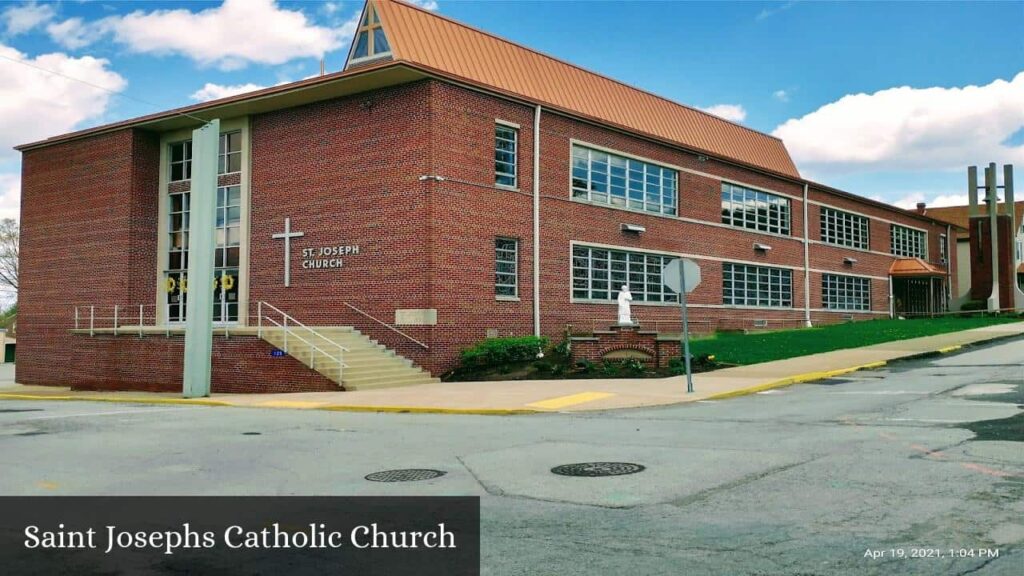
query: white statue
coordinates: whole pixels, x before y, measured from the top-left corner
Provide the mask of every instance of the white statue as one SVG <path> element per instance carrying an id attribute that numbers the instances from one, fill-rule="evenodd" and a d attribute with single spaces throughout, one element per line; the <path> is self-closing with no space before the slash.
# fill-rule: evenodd
<path id="1" fill-rule="evenodd" d="M 623 285 L 617 297 L 618 305 L 618 325 L 632 325 L 630 302 L 631 302 L 632 298 L 628 285 Z"/>

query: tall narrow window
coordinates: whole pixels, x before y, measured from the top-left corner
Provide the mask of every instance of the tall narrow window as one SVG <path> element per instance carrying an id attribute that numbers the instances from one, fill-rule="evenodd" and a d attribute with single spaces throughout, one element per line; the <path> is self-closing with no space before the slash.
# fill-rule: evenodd
<path id="1" fill-rule="evenodd" d="M 224 174 L 234 173 L 241 171 L 241 131 L 226 133 L 220 135 L 218 162 L 218 174 Z"/>
<path id="2" fill-rule="evenodd" d="M 518 297 L 518 240 L 498 237 L 495 241 L 495 293 L 497 297 L 513 298 Z"/>
<path id="3" fill-rule="evenodd" d="M 500 124 L 495 124 L 495 181 L 497 185 L 515 188 L 517 183 L 518 129 Z"/>
<path id="4" fill-rule="evenodd" d="M 170 148 L 169 181 L 174 182 L 187 180 L 191 179 L 192 145 L 191 141 L 185 141 L 170 144 Z"/>
<path id="5" fill-rule="evenodd" d="M 368 3 L 366 10 L 357 33 L 355 45 L 352 55 L 352 60 L 356 60 L 390 54 L 390 46 L 376 10 L 372 3 Z"/>
<path id="6" fill-rule="evenodd" d="M 939 238 L 939 244 L 940 262 L 945 265 L 948 261 L 947 242 L 947 237 L 945 234 L 941 234 Z"/>

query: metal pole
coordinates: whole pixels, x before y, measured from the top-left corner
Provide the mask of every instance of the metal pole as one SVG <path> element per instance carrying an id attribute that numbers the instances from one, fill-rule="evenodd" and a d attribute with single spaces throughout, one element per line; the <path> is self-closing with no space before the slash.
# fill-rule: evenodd
<path id="1" fill-rule="evenodd" d="M 94 310 L 95 306 L 90 306 L 90 336 L 94 336 Z"/>
<path id="2" fill-rule="evenodd" d="M 144 305 L 139 305 L 139 338 L 143 337 L 144 312 Z"/>
<path id="3" fill-rule="evenodd" d="M 78 306 L 75 306 L 74 312 L 74 316 L 75 328 L 77 331 L 79 328 L 79 313 Z"/>
<path id="4" fill-rule="evenodd" d="M 688 322 L 685 270 L 684 261 L 679 261 L 680 279 L 680 299 L 681 307 L 684 357 L 687 385 L 687 393 L 694 393 L 692 379 L 691 362 L 689 345 Z"/>
<path id="5" fill-rule="evenodd" d="M 113 332 L 114 336 L 117 336 L 118 318 L 118 313 L 119 305 L 115 305 L 114 309 L 113 326 Z"/>
<path id="6" fill-rule="evenodd" d="M 262 339 L 262 301 L 258 301 L 258 337 Z"/>

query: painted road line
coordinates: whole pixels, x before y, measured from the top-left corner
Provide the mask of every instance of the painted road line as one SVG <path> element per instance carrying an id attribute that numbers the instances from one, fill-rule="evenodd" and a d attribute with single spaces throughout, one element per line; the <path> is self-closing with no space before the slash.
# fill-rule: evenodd
<path id="1" fill-rule="evenodd" d="M 613 393 L 601 392 L 584 392 L 581 393 L 553 398 L 533 403 L 527 404 L 529 407 L 551 410 L 553 410 L 615 396 Z"/>

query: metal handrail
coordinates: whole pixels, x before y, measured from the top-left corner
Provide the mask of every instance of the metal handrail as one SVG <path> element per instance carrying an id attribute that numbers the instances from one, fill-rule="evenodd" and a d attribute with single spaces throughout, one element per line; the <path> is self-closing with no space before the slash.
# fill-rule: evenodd
<path id="1" fill-rule="evenodd" d="M 327 358 L 337 361 L 339 366 L 338 382 L 342 381 L 345 367 L 347 367 L 344 361 L 344 353 L 350 351 L 346 347 L 311 328 L 274 306 L 264 301 L 259 301 L 257 305 L 258 310 L 257 319 L 257 336 L 263 338 L 263 319 L 267 320 L 276 326 L 283 329 L 284 339 L 284 351 L 288 354 L 288 338 L 289 334 L 310 346 L 310 367 L 315 369 L 315 357 L 314 350 L 324 354 Z M 338 349 L 338 354 L 336 358 L 311 342 L 303 338 L 291 327 L 297 326 L 302 328 L 312 335 L 332 345 Z M 282 317 L 282 322 L 278 322 L 269 316 L 263 314 L 264 305 Z M 293 326 L 288 326 L 290 321 Z"/>
<path id="2" fill-rule="evenodd" d="M 74 307 L 74 325 L 76 330 L 80 330 L 85 320 L 82 310 L 88 311 L 88 327 L 90 336 L 95 336 L 95 329 L 112 329 L 114 336 L 118 335 L 123 321 L 127 322 L 137 320 L 138 335 L 143 336 L 143 328 L 148 320 L 153 320 L 152 326 L 156 326 L 157 315 L 155 309 L 152 315 L 146 315 L 146 309 L 158 307 L 155 305 L 111 305 L 98 307 L 94 305 Z M 113 316 L 104 316 L 103 309 L 112 309 Z M 97 308 L 101 309 L 98 317 Z M 110 320 L 109 327 L 105 322 Z"/>
<path id="3" fill-rule="evenodd" d="M 378 319 L 359 309 L 347 302 L 343 302 L 343 304 L 360 314 L 380 324 L 404 337 L 425 349 L 429 349 L 428 345 L 423 343 L 398 329 Z"/>

